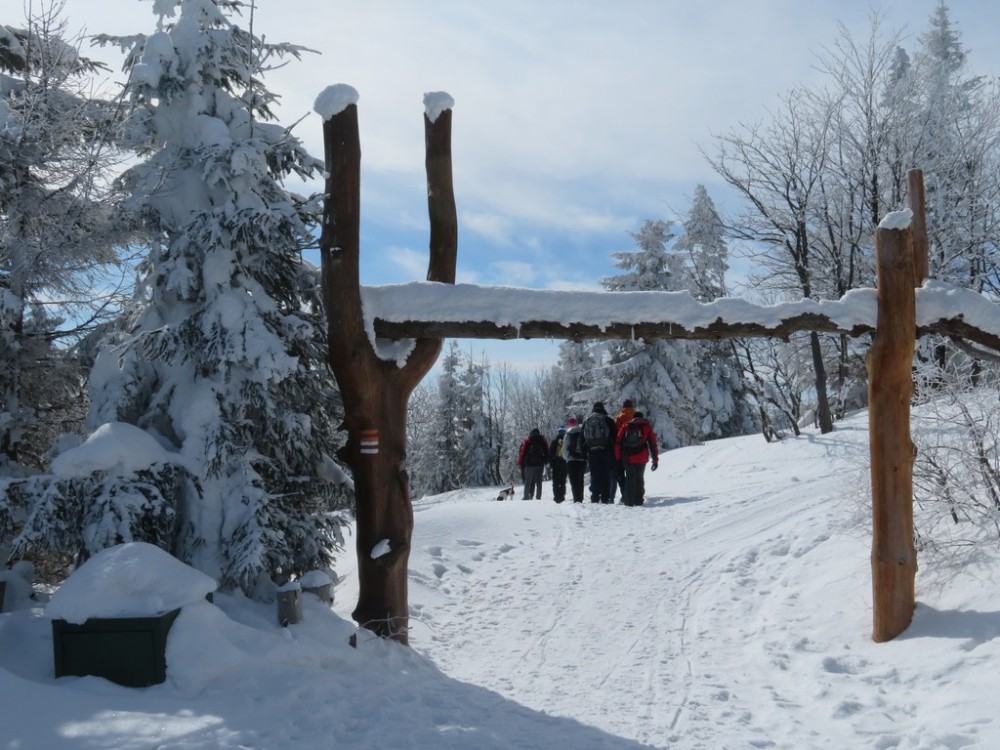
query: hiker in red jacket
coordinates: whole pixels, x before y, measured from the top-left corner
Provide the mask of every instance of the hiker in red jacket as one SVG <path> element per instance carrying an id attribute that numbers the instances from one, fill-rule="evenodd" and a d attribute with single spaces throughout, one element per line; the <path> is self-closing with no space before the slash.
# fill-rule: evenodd
<path id="1" fill-rule="evenodd" d="M 644 474 L 647 462 L 652 461 L 652 472 L 658 468 L 658 451 L 655 433 L 650 424 L 644 417 L 643 413 L 637 411 L 632 419 L 621 427 L 617 435 L 614 446 L 615 459 L 624 477 L 622 488 L 622 504 L 630 507 L 644 504 Z"/>

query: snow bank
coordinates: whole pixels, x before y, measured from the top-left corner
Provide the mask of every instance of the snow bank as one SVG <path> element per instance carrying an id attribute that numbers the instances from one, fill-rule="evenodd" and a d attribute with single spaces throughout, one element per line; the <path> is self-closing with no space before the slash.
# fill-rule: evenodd
<path id="1" fill-rule="evenodd" d="M 106 549 L 95 555 L 74 572 L 51 597 L 45 612 L 53 619 L 62 619 L 80 625 L 89 618 L 143 616 L 155 615 L 204 600 L 207 594 L 216 590 L 217 584 L 212 578 L 186 565 L 154 545 L 142 542 L 133 542 Z"/>

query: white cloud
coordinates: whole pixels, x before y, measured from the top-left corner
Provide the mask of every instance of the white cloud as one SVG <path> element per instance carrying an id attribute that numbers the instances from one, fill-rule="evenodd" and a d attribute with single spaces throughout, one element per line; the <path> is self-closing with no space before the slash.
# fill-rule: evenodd
<path id="1" fill-rule="evenodd" d="M 491 275 L 496 278 L 495 284 L 502 286 L 517 286 L 530 287 L 534 284 L 538 268 L 537 264 L 519 261 L 499 261 L 490 265 Z"/>
<path id="2" fill-rule="evenodd" d="M 510 244 L 510 233 L 513 223 L 506 217 L 494 214 L 471 211 L 466 211 L 461 213 L 459 220 L 460 227 L 464 230 L 474 232 L 500 245 Z"/>
<path id="3" fill-rule="evenodd" d="M 391 247 L 385 251 L 388 261 L 407 278 L 415 280 L 421 280 L 426 278 L 429 257 L 427 251 L 418 252 L 406 247 Z"/>

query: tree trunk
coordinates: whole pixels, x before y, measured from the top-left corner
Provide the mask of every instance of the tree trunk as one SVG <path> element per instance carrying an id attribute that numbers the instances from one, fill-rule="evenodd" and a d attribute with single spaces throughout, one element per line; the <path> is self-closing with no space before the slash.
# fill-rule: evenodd
<path id="1" fill-rule="evenodd" d="M 810 331 L 810 344 L 815 376 L 815 385 L 817 400 L 817 419 L 822 434 L 827 434 L 833 430 L 833 423 L 827 390 L 827 381 L 820 340 L 818 332 Z"/>
<path id="2" fill-rule="evenodd" d="M 350 105 L 324 122 L 327 181 L 321 245 L 323 290 L 328 320 L 329 361 L 343 398 L 348 441 L 339 455 L 352 471 L 355 483 L 359 601 L 352 615 L 360 626 L 404 644 L 408 643 L 408 562 L 413 526 L 413 516 L 406 465 L 406 420 L 409 395 L 435 362 L 442 346 L 439 338 L 417 338 L 404 366 L 379 358 L 367 333 L 362 306 L 359 274 L 360 186 L 360 148 L 356 105 Z M 457 252 L 457 220 L 453 192 L 450 149 L 451 109 L 440 114 L 432 124 L 425 115 L 427 154 L 428 204 L 431 222 L 431 251 L 427 280 L 454 283 Z"/>
<path id="3" fill-rule="evenodd" d="M 356 551 L 358 558 L 359 598 L 352 616 L 359 625 L 378 634 L 404 643 L 408 643 L 408 561 L 413 525 L 413 516 L 406 465 L 405 429 L 408 392 L 383 387 L 372 389 L 381 392 L 364 415 L 356 413 L 348 420 L 349 442 L 346 458 L 354 476 L 357 507 Z"/>
<path id="4" fill-rule="evenodd" d="M 868 358 L 869 382 L 870 448 L 873 509 L 873 533 L 871 558 L 873 589 L 873 639 L 877 642 L 890 641 L 909 626 L 915 604 L 915 577 L 917 566 L 913 529 L 912 490 L 912 472 L 914 449 L 909 430 L 910 400 L 913 390 L 911 370 L 915 344 L 915 300 L 911 229 L 879 229 L 876 236 L 878 313 L 877 329 Z"/>

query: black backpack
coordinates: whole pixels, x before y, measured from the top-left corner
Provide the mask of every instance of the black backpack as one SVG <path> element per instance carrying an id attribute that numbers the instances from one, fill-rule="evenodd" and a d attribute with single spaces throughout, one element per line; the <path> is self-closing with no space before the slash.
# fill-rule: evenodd
<path id="1" fill-rule="evenodd" d="M 578 459 L 583 457 L 580 444 L 581 430 L 575 430 L 568 433 L 569 439 L 566 452 L 569 457 Z"/>
<path id="2" fill-rule="evenodd" d="M 525 452 L 525 464 L 530 465 L 544 465 L 546 458 L 546 450 L 547 446 L 543 438 L 537 437 L 529 437 Z"/>
<path id="3" fill-rule="evenodd" d="M 607 416 L 599 413 L 593 413 L 586 420 L 583 427 L 583 433 L 588 446 L 592 450 L 605 448 L 609 445 L 610 432 Z"/>
<path id="4" fill-rule="evenodd" d="M 621 440 L 621 448 L 623 453 L 627 455 L 634 455 L 639 453 L 644 449 L 646 442 L 643 436 L 644 431 L 642 425 L 637 423 L 631 422 L 626 427 Z"/>

